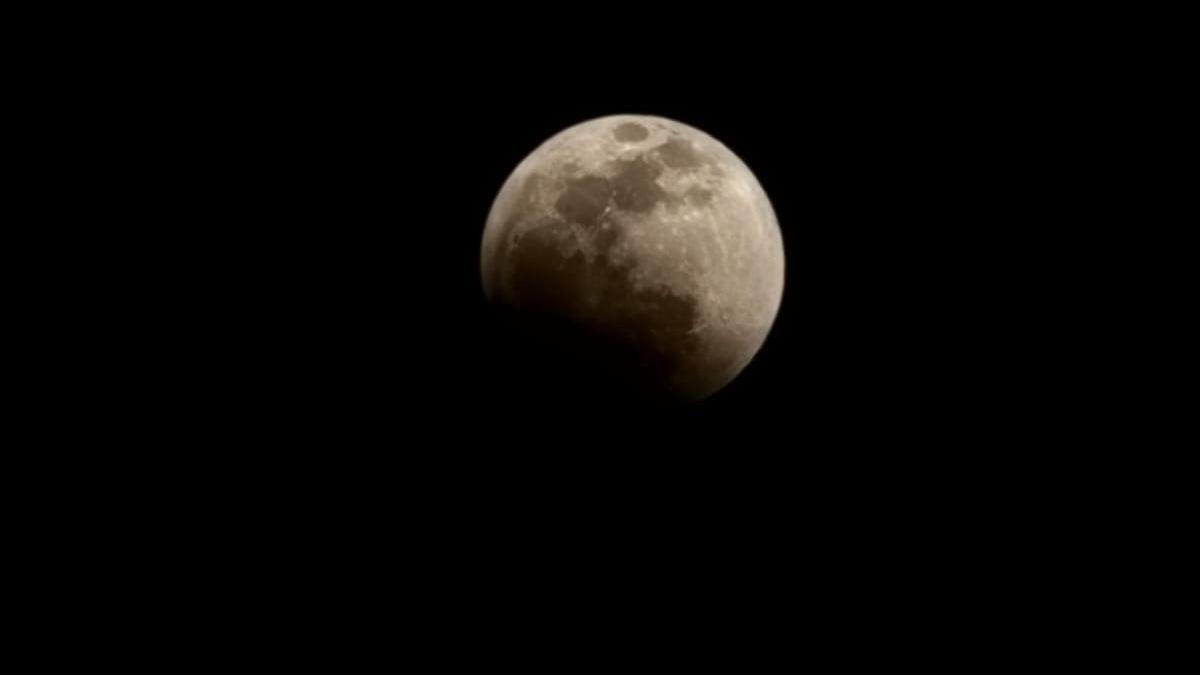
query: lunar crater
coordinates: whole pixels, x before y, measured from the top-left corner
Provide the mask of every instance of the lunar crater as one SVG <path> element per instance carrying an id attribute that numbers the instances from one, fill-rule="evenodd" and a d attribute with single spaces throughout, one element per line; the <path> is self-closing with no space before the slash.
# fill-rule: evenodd
<path id="1" fill-rule="evenodd" d="M 642 125 L 632 122 L 626 122 L 616 127 L 613 132 L 614 138 L 619 141 L 629 143 L 634 143 L 645 140 L 649 135 L 649 131 Z"/>
<path id="2" fill-rule="evenodd" d="M 673 138 L 654 148 L 655 155 L 667 166 L 674 169 L 682 169 L 698 167 L 705 163 L 696 152 L 690 142 L 677 138 Z"/>

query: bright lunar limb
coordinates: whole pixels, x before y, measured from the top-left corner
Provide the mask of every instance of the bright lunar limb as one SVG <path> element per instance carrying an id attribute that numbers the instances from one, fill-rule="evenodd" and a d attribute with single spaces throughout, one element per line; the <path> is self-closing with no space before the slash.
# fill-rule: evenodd
<path id="1" fill-rule="evenodd" d="M 483 234 L 481 257 L 482 284 L 489 301 L 509 315 L 545 330 L 627 385 L 631 396 L 688 402 L 709 396 L 734 379 L 761 348 L 779 309 L 784 283 L 784 254 L 779 226 L 765 192 L 747 166 L 726 146 L 698 129 L 659 116 L 617 115 L 587 121 L 560 132 L 538 147 L 515 168 L 496 197 Z"/>

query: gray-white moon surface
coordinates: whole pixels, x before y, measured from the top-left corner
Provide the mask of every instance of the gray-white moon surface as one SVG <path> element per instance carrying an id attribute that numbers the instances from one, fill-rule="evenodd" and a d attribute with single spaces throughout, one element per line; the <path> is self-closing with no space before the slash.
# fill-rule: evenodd
<path id="1" fill-rule="evenodd" d="M 583 122 L 551 137 L 522 161 L 504 183 L 489 214 L 482 240 L 481 265 L 483 288 L 490 302 L 507 312 L 553 333 L 556 340 L 570 340 L 586 357 L 644 394 L 676 401 L 693 401 L 714 393 L 736 377 L 761 348 L 777 314 L 784 286 L 784 254 L 779 226 L 766 194 L 748 167 L 727 147 L 701 130 L 656 116 L 616 115 Z"/>

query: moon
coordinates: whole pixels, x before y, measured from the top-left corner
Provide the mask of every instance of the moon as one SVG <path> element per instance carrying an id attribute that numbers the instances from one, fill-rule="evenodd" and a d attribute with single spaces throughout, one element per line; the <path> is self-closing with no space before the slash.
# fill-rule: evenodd
<path id="1" fill-rule="evenodd" d="M 738 376 L 762 346 L 779 311 L 784 283 L 784 254 L 780 229 L 769 199 L 750 169 L 727 147 L 708 134 L 680 122 L 656 116 L 616 115 L 586 121 L 559 132 L 529 154 L 506 179 L 488 215 L 481 246 L 482 289 L 490 303 L 533 335 L 574 355 L 569 368 L 582 368 L 579 378 L 603 377 L 621 384 L 614 391 L 639 400 L 690 402 L 710 396 Z"/>

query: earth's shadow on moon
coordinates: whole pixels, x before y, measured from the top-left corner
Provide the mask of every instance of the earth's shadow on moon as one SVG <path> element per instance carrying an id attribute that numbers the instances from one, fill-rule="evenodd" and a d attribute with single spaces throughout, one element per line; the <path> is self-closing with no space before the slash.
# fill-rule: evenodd
<path id="1" fill-rule="evenodd" d="M 565 416 L 593 416 L 598 412 L 629 414 L 662 413 L 685 410 L 692 404 L 662 384 L 663 378 L 655 376 L 647 377 L 646 371 L 661 367 L 636 347 L 583 327 L 542 315 L 519 314 L 493 307 L 491 314 L 504 358 L 503 376 L 511 381 L 499 387 L 516 396 L 518 400 L 505 401 L 503 405 L 519 407 L 535 406 Z"/>

